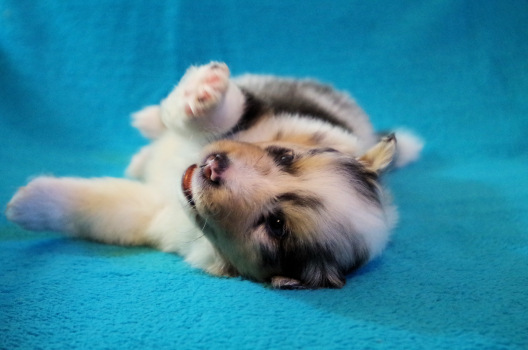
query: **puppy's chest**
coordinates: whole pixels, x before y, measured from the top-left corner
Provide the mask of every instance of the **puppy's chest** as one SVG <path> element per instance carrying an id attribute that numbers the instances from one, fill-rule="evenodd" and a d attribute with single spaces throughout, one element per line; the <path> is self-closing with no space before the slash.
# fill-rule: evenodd
<path id="1" fill-rule="evenodd" d="M 181 179 L 185 171 L 189 165 L 199 162 L 200 154 L 202 147 L 198 142 L 191 141 L 171 133 L 168 133 L 153 144 L 146 170 L 146 182 L 157 187 L 165 193 L 173 197 L 180 196 Z"/>

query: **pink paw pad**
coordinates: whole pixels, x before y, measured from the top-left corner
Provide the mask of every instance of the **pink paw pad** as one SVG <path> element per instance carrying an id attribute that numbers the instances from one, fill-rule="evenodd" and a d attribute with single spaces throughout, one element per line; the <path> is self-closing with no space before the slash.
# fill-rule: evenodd
<path id="1" fill-rule="evenodd" d="M 199 67 L 189 72 L 187 77 L 183 83 L 183 96 L 185 100 L 185 113 L 190 117 L 199 117 L 207 115 L 215 109 L 222 100 L 227 90 L 229 82 L 229 77 L 230 73 L 228 67 L 222 63 L 212 63 L 207 65 Z"/>

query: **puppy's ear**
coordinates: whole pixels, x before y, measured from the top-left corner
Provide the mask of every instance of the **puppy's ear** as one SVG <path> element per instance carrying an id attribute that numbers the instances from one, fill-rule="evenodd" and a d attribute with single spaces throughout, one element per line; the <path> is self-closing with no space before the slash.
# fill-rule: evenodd
<path id="1" fill-rule="evenodd" d="M 327 263 L 323 262 L 314 263 L 310 264 L 303 270 L 301 279 L 307 287 L 312 289 L 323 288 L 341 288 L 345 285 L 346 281 L 345 276 L 341 273 L 337 267 L 332 264 Z"/>
<path id="2" fill-rule="evenodd" d="M 380 172 L 386 168 L 391 162 L 395 154 L 396 150 L 396 138 L 394 134 L 390 134 L 382 139 L 381 141 L 369 150 L 362 156 L 358 160 L 369 170 L 375 172 Z"/>
<path id="3" fill-rule="evenodd" d="M 292 290 L 295 289 L 307 289 L 307 287 L 300 281 L 292 278 L 280 276 L 275 276 L 271 278 L 271 285 L 273 288 L 280 289 Z"/>
<path id="4" fill-rule="evenodd" d="M 344 276 L 336 271 L 332 270 L 326 270 L 316 282 L 314 288 L 333 288 L 337 289 L 341 288 L 345 285 L 346 281 L 345 276 Z"/>
<path id="5" fill-rule="evenodd" d="M 324 275 L 320 274 L 319 278 L 310 280 L 309 284 L 305 284 L 299 280 L 287 277 L 280 276 L 276 276 L 272 277 L 271 281 L 271 285 L 273 288 L 287 290 L 311 289 L 326 288 L 334 288 L 338 289 L 343 287 L 345 284 L 345 277 L 338 275 Z"/>

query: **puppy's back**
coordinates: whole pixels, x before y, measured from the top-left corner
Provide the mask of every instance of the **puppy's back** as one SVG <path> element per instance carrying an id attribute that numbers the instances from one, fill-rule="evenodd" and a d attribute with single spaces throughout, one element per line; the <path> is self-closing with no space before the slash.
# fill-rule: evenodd
<path id="1" fill-rule="evenodd" d="M 367 115 L 349 95 L 336 90 L 332 87 L 313 80 L 298 80 L 265 75 L 245 75 L 235 79 L 236 84 L 246 93 L 259 102 L 271 108 L 277 114 L 284 113 L 303 116 L 314 119 L 318 119 L 353 133 L 367 145 L 375 144 L 376 136 Z"/>

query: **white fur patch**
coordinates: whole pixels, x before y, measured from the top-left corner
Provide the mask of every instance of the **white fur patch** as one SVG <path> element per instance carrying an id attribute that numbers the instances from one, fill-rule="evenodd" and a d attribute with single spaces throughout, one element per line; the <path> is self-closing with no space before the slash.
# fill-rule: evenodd
<path id="1" fill-rule="evenodd" d="M 132 114 L 132 125 L 138 129 L 145 138 L 152 139 L 156 139 L 160 137 L 162 133 L 166 131 L 166 127 L 161 120 L 161 111 L 160 106 L 156 105 L 146 107 L 136 113 Z"/>

